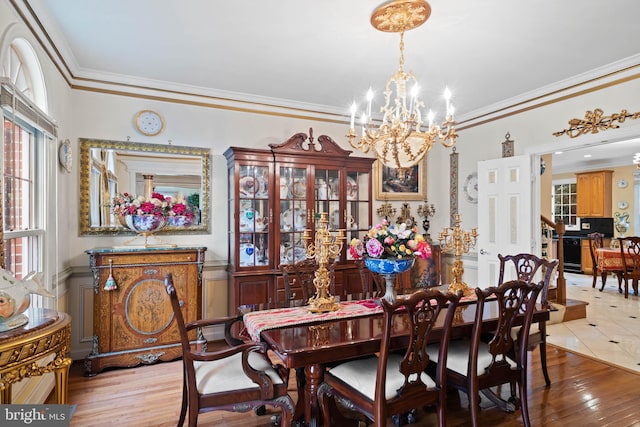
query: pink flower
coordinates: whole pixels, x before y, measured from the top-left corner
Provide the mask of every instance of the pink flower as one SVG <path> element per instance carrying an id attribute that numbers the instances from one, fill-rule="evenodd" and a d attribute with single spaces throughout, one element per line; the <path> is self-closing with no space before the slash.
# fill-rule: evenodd
<path id="1" fill-rule="evenodd" d="M 180 203 L 178 203 L 173 206 L 172 210 L 174 214 L 180 216 L 185 215 L 186 211 L 187 213 L 187 208 L 184 204 Z"/>
<path id="2" fill-rule="evenodd" d="M 149 202 L 145 202 L 140 205 L 140 210 L 145 214 L 150 214 L 154 212 L 155 206 L 153 203 Z"/>
<path id="3" fill-rule="evenodd" d="M 366 248 L 367 252 L 371 257 L 375 258 L 379 258 L 384 252 L 384 248 L 382 244 L 382 243 L 375 239 L 371 239 L 366 242 Z"/>

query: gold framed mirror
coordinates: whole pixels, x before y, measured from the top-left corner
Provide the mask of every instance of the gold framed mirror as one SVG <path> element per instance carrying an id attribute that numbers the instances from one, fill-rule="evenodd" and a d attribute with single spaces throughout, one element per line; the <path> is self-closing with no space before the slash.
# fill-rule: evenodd
<path id="1" fill-rule="evenodd" d="M 189 227 L 166 227 L 158 233 L 165 234 L 201 234 L 210 232 L 209 203 L 209 190 L 210 184 L 209 165 L 210 149 L 182 146 L 79 138 L 80 166 L 80 235 L 104 235 L 135 234 L 131 230 L 121 224 L 111 211 L 111 205 L 114 195 L 126 192 L 133 195 L 144 195 L 144 175 L 153 175 L 154 191 L 176 198 L 179 193 L 190 202 L 197 213 L 193 225 Z"/>

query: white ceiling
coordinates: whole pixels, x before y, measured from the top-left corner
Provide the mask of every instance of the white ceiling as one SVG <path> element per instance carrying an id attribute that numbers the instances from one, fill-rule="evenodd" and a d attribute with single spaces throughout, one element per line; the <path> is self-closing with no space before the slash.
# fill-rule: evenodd
<path id="1" fill-rule="evenodd" d="M 114 83 L 140 84 L 146 87 L 177 88 L 190 93 L 206 92 L 233 99 L 259 100 L 275 104 L 305 105 L 317 111 L 347 115 L 352 100 L 362 101 L 369 85 L 378 90 L 379 101 L 383 86 L 399 64 L 399 35 L 374 30 L 369 21 L 371 13 L 381 2 L 366 0 L 256 0 L 252 1 L 176 0 L 21 0 L 34 11 L 72 78 L 88 82 L 92 79 Z M 450 86 L 458 119 L 469 117 L 494 105 L 500 105 L 540 93 L 548 93 L 551 87 L 581 81 L 640 61 L 640 24 L 640 0 L 581 1 L 535 0 L 431 0 L 432 14 L 426 24 L 405 34 L 405 69 L 413 71 L 422 87 L 421 96 L 427 106 L 441 112 L 444 108 L 441 96 L 445 86 Z"/>

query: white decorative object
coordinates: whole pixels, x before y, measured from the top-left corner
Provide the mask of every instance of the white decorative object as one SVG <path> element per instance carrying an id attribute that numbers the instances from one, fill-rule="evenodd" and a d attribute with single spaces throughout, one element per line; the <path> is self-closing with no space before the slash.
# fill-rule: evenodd
<path id="1" fill-rule="evenodd" d="M 61 142 L 58 150 L 59 162 L 62 167 L 66 172 L 70 173 L 72 169 L 72 160 L 73 160 L 71 144 L 69 139 L 65 139 L 65 140 Z"/>
<path id="2" fill-rule="evenodd" d="M 28 323 L 28 318 L 24 313 L 28 308 L 30 304 L 30 294 L 38 294 L 47 297 L 53 298 L 55 296 L 46 290 L 42 285 L 43 273 L 31 273 L 22 280 L 18 279 L 10 272 L 0 268 L 0 332 L 16 328 Z"/>
<path id="3" fill-rule="evenodd" d="M 628 183 L 626 179 L 622 178 L 620 179 L 619 179 L 617 183 L 618 187 L 618 188 L 623 189 L 627 187 L 628 185 Z"/>
<path id="4" fill-rule="evenodd" d="M 626 210 L 628 207 L 629 206 L 627 201 L 623 200 L 622 200 L 618 202 L 618 208 L 621 210 Z"/>

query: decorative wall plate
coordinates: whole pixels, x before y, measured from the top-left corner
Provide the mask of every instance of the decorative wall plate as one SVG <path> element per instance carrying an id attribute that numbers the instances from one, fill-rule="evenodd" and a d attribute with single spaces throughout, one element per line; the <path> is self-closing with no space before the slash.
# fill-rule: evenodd
<path id="1" fill-rule="evenodd" d="M 466 177 L 463 187 L 464 194 L 467 201 L 474 204 L 478 203 L 478 179 L 477 172 L 473 172 Z"/>
<path id="2" fill-rule="evenodd" d="M 72 151 L 71 144 L 69 139 L 65 139 L 65 140 L 61 142 L 58 150 L 59 162 L 62 167 L 66 172 L 70 173 L 72 169 Z"/>
<path id="3" fill-rule="evenodd" d="M 628 185 L 628 183 L 626 179 L 622 178 L 620 179 L 619 179 L 617 183 L 618 187 L 618 188 L 623 189 L 627 187 Z"/>
<path id="4" fill-rule="evenodd" d="M 626 210 L 628 207 L 628 202 L 624 200 L 622 200 L 618 202 L 618 208 L 621 210 Z"/>

